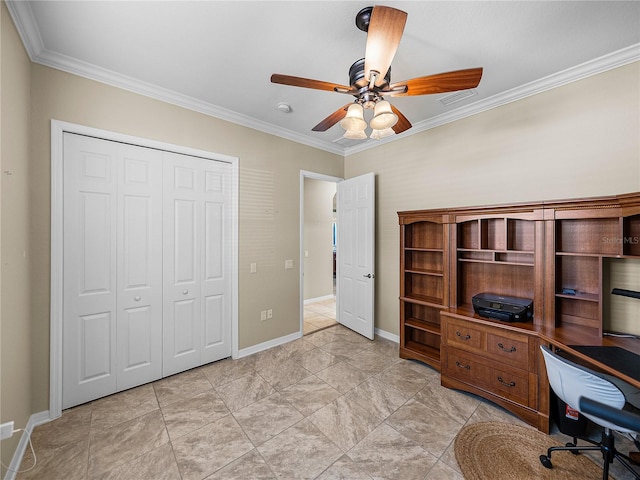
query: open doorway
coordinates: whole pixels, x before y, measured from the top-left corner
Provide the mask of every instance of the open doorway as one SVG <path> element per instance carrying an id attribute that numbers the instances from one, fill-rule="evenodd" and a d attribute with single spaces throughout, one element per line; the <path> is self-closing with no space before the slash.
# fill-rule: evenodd
<path id="1" fill-rule="evenodd" d="M 337 183 L 342 179 L 309 172 L 301 172 L 301 283 L 301 331 L 305 335 L 337 324 L 336 309 L 336 257 L 337 239 L 336 216 L 336 197 Z"/>

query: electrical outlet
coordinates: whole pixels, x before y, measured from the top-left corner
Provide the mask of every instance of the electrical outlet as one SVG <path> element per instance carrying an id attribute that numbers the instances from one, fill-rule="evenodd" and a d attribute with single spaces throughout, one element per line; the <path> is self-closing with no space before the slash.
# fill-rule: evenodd
<path id="1" fill-rule="evenodd" d="M 267 311 L 265 310 L 266 311 L 261 311 L 261 313 L 260 317 L 261 321 L 265 321 L 267 318 Z"/>
<path id="2" fill-rule="evenodd" d="M 273 317 L 273 311 L 272 309 L 268 309 L 267 312 L 267 319 L 272 319 Z"/>
<path id="3" fill-rule="evenodd" d="M 255 263 L 250 263 L 250 273 L 256 273 L 257 271 L 257 264 Z"/>
<path id="4" fill-rule="evenodd" d="M 11 421 L 0 425 L 0 440 L 3 440 L 9 438 L 13 435 L 14 425 L 14 423 L 15 422 Z"/>
<path id="5" fill-rule="evenodd" d="M 291 259 L 287 259 L 289 260 L 285 260 L 285 269 L 293 269 L 293 260 Z"/>

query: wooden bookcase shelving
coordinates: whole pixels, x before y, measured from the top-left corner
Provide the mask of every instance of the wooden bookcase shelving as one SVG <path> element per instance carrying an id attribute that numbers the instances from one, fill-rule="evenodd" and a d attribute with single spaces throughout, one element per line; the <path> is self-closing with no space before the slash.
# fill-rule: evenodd
<path id="1" fill-rule="evenodd" d="M 543 431 L 549 428 L 549 388 L 538 347 L 545 339 L 572 344 L 592 345 L 611 344 L 612 340 L 603 338 L 608 292 L 603 291 L 603 285 L 609 285 L 610 263 L 632 259 L 640 264 L 640 192 L 615 196 L 511 205 L 399 212 L 400 236 L 400 356 L 425 362 L 440 371 L 442 385 L 471 392 L 491 400 Z M 534 307 L 533 320 L 521 323 L 512 323 L 480 317 L 473 312 L 472 297 L 481 292 L 532 299 Z"/>
<path id="2" fill-rule="evenodd" d="M 407 215 L 400 215 L 401 233 L 401 264 L 400 297 L 401 339 L 400 356 L 425 362 L 440 369 L 440 346 L 441 340 L 440 311 L 448 306 L 449 284 L 448 278 L 449 266 L 447 217 L 434 211 L 425 216 L 417 212 Z"/>

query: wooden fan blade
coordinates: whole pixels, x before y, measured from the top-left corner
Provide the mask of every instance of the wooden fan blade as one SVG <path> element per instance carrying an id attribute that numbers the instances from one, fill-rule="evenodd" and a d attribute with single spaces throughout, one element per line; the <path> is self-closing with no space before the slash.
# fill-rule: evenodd
<path id="1" fill-rule="evenodd" d="M 332 91 L 343 93 L 351 93 L 349 94 L 357 93 L 352 87 L 316 80 L 299 77 L 277 74 L 273 74 L 271 77 L 271 82 L 273 83 L 319 90 Z"/>
<path id="2" fill-rule="evenodd" d="M 407 87 L 405 92 L 396 93 L 390 92 L 385 94 L 393 96 L 410 96 L 443 93 L 474 88 L 479 84 L 483 72 L 483 68 L 473 68 L 421 77 L 401 82 L 395 83 L 389 86 L 389 90 L 396 88 Z"/>
<path id="3" fill-rule="evenodd" d="M 327 130 L 344 118 L 346 115 L 348 107 L 353 103 L 348 103 L 328 116 L 311 130 L 314 131 L 322 132 Z"/>
<path id="4" fill-rule="evenodd" d="M 396 134 L 402 133 L 412 127 L 410 121 L 393 105 L 391 105 L 392 110 L 398 117 L 398 121 L 392 128 Z"/>
<path id="5" fill-rule="evenodd" d="M 368 28 L 367 39 L 365 54 L 365 77 L 368 82 L 370 79 L 370 73 L 372 70 L 378 72 L 378 76 L 375 83 L 378 87 L 384 84 L 384 78 L 389 68 L 394 57 L 402 36 L 407 17 L 407 13 L 390 7 L 380 6 L 374 6 Z"/>

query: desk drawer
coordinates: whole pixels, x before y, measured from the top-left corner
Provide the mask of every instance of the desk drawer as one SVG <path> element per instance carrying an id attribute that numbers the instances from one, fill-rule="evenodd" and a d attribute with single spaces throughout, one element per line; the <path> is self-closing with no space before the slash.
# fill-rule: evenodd
<path id="1" fill-rule="evenodd" d="M 464 349 L 479 351 L 483 350 L 483 331 L 475 325 L 471 323 L 459 320 L 447 319 L 447 341 L 448 345 L 460 347 Z"/>
<path id="2" fill-rule="evenodd" d="M 443 364 L 443 370 L 446 375 L 452 378 L 483 389 L 500 396 L 524 405 L 528 405 L 529 395 L 529 375 L 527 371 L 515 368 L 454 348 L 447 348 Z"/>
<path id="3" fill-rule="evenodd" d="M 529 344 L 527 335 L 507 332 L 494 333 L 492 330 L 487 332 L 486 343 L 486 350 L 490 358 L 497 360 L 511 366 L 517 367 L 523 369 L 528 369 L 529 359 Z"/>

